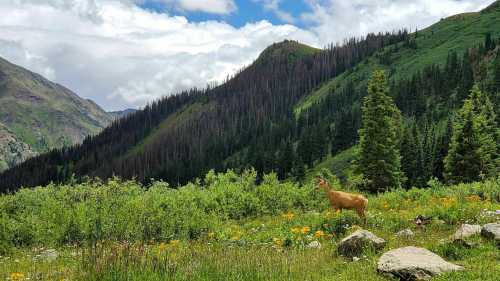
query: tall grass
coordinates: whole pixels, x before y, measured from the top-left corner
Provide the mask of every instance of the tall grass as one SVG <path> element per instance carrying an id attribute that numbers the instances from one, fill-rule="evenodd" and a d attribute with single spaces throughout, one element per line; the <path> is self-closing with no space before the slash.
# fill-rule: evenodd
<path id="1" fill-rule="evenodd" d="M 469 249 L 444 243 L 460 223 L 488 223 L 498 219 L 486 213 L 500 209 L 500 178 L 478 183 L 445 186 L 436 181 L 431 181 L 426 189 L 396 190 L 378 195 L 368 195 L 369 203 L 366 225 L 351 211 L 336 213 L 329 209 L 327 200 L 321 192 L 313 188 L 313 182 L 300 185 L 290 182 L 279 182 L 274 175 L 267 175 L 260 184 L 256 184 L 254 171 L 248 171 L 239 176 L 230 171 L 220 174 L 210 172 L 201 180 L 174 190 L 161 181 L 145 187 L 133 181 L 110 180 L 106 182 L 92 181 L 22 190 L 14 194 L 0 196 L 0 279 L 23 274 L 33 280 L 156 280 L 386 280 L 376 272 L 376 262 L 380 254 L 368 252 L 357 262 L 351 263 L 336 255 L 336 245 L 344 236 L 362 227 L 389 241 L 387 249 L 410 245 L 428 248 L 444 257 L 466 267 L 467 271 L 441 276 L 439 280 L 494 280 L 500 273 L 500 255 L 494 242 L 476 237 L 477 248 Z M 36 259 L 46 247 L 55 247 L 61 255 L 55 262 Z M 433 222 L 423 230 L 415 227 L 411 221 L 418 215 L 434 217 Z M 396 238 L 394 232 L 411 227 L 417 234 L 411 239 Z M 321 242 L 321 249 L 307 249 L 312 241 Z"/>

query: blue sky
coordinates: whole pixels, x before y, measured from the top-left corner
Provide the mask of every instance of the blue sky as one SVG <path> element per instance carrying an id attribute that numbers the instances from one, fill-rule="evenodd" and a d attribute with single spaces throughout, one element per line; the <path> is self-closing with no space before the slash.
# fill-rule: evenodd
<path id="1" fill-rule="evenodd" d="M 235 0 L 234 2 L 237 7 L 235 11 L 228 14 L 217 14 L 198 11 L 184 11 L 175 8 L 174 4 L 167 4 L 163 2 L 153 1 L 147 1 L 144 3 L 140 4 L 141 7 L 158 12 L 183 15 L 191 21 L 196 22 L 203 22 L 209 20 L 225 21 L 235 27 L 240 27 L 250 22 L 265 20 L 277 25 L 282 24 L 289 24 L 290 22 L 284 20 L 277 16 L 275 12 L 266 8 L 264 4 L 272 1 L 261 0 L 260 2 L 255 0 Z M 277 1 L 280 10 L 291 15 L 296 20 L 292 23 L 299 27 L 305 27 L 304 21 L 300 20 L 300 15 L 311 11 L 305 0 L 284 0 L 282 1 Z"/>
<path id="2" fill-rule="evenodd" d="M 495 0 L 244 0 L 21 0 L 0 0 L 0 14 L 10 16 L 0 17 L 0 56 L 67 87 L 82 97 L 91 99 L 107 110 L 118 110 L 128 108 L 139 108 L 156 99 L 194 87 L 205 87 L 208 83 L 219 82 L 244 67 L 252 63 L 265 48 L 273 43 L 289 39 L 320 48 L 353 36 L 360 37 L 370 32 L 390 31 L 405 28 L 413 30 L 427 27 L 442 18 L 460 13 L 478 11 Z"/>

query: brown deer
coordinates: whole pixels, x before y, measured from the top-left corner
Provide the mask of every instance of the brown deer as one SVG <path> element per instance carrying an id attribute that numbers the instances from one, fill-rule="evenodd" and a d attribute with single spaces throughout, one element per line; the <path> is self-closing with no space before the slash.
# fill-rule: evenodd
<path id="1" fill-rule="evenodd" d="M 318 181 L 318 187 L 324 190 L 328 199 L 329 199 L 331 205 L 335 210 L 340 212 L 344 209 L 352 210 L 353 209 L 357 212 L 358 216 L 366 221 L 365 215 L 365 211 L 367 207 L 368 203 L 368 199 L 361 195 L 338 191 L 334 191 L 326 180 L 319 178 Z"/>

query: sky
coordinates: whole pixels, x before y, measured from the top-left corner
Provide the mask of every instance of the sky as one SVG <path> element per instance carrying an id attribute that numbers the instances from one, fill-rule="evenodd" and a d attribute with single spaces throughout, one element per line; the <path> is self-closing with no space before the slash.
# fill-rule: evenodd
<path id="1" fill-rule="evenodd" d="M 389 31 L 405 28 L 412 30 L 426 27 L 445 17 L 460 13 L 477 11 L 491 4 L 492 0 L 262 0 L 0 0 L 0 56 L 69 88 L 82 97 L 92 99 L 106 110 L 120 110 L 128 108 L 139 108 L 156 99 L 194 87 L 205 87 L 208 83 L 219 82 L 240 69 L 250 64 L 270 44 L 287 39 L 295 40 L 320 48 L 332 43 L 342 42 L 345 38 L 365 35 L 370 32 Z"/>

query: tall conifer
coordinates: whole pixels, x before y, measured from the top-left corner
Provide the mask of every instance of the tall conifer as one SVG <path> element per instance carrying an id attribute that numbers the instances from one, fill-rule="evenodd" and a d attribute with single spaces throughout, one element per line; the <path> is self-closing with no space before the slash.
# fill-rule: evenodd
<path id="1" fill-rule="evenodd" d="M 362 127 L 359 132 L 360 138 L 360 149 L 358 161 L 358 168 L 365 180 L 367 190 L 374 192 L 386 191 L 390 188 L 397 188 L 401 186 L 401 178 L 402 180 L 400 153 L 399 149 L 400 143 L 401 114 L 395 105 L 391 97 L 388 96 L 388 88 L 385 73 L 382 71 L 375 71 L 368 85 L 368 95 L 365 99 L 362 109 Z"/>

